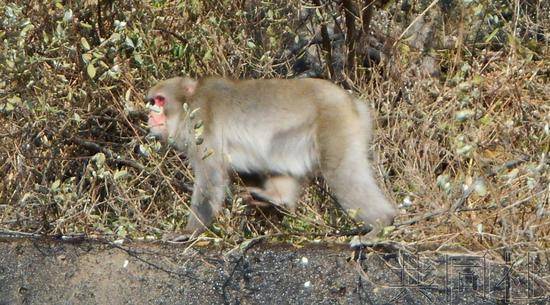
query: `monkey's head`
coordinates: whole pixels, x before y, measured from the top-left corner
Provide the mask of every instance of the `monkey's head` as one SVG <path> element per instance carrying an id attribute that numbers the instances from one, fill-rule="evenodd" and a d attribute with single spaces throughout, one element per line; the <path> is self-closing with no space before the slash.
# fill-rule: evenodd
<path id="1" fill-rule="evenodd" d="M 148 92 L 146 99 L 150 111 L 148 121 L 148 126 L 150 130 L 150 135 L 159 138 L 165 142 L 172 134 L 175 131 L 170 129 L 171 121 L 174 129 L 175 125 L 183 111 L 183 104 L 194 94 L 197 87 L 197 81 L 193 79 L 185 77 L 176 77 L 162 81 L 151 88 Z"/>

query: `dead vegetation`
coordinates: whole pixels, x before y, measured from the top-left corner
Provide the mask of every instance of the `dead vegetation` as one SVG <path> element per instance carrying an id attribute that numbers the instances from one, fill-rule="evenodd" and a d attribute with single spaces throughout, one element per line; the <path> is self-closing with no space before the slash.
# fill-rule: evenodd
<path id="1" fill-rule="evenodd" d="M 432 249 L 492 250 L 535 251 L 547 250 L 550 230 L 549 193 L 550 104 L 548 30 L 549 5 L 544 1 L 436 1 L 429 3 L 414 1 L 381 1 L 369 21 L 366 7 L 355 2 L 243 1 L 161 1 L 118 3 L 107 1 L 58 2 L 40 1 L 1 2 L 0 89 L 0 227 L 3 232 L 61 235 L 81 234 L 119 238 L 154 238 L 184 226 L 192 176 L 184 157 L 146 138 L 143 93 L 155 80 L 177 75 L 223 75 L 239 78 L 291 77 L 309 75 L 331 78 L 360 95 L 377 110 L 374 165 L 388 196 L 402 209 L 395 228 L 390 228 L 384 238 Z M 226 203 L 226 210 L 206 236 L 232 244 L 262 236 L 298 243 L 313 239 L 346 240 L 337 231 L 353 230 L 354 226 L 333 204 L 322 181 L 315 181 L 303 196 L 296 214 L 279 215 L 245 206 L 237 195 Z"/>

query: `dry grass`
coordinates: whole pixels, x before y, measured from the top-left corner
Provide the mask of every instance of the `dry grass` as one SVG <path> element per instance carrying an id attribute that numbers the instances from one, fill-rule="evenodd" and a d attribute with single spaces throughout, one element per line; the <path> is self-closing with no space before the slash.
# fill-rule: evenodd
<path id="1" fill-rule="evenodd" d="M 93 1 L 71 7 L 48 3 L 45 11 L 40 1 L 28 3 L 20 0 L 19 4 L 1 4 L 4 44 L 0 46 L 0 65 L 4 76 L 0 83 L 0 176 L 0 226 L 1 230 L 43 234 L 79 234 L 133 238 L 156 237 L 184 226 L 192 176 L 183 156 L 145 139 L 143 92 L 156 80 L 177 74 L 205 75 L 214 74 L 242 77 L 291 77 L 290 67 L 297 58 L 277 59 L 297 28 L 298 1 L 242 6 L 228 2 L 225 7 L 192 0 L 182 7 L 170 2 L 103 7 L 100 19 Z M 485 0 L 485 14 L 470 14 L 476 7 L 456 6 L 457 18 L 436 18 L 439 37 L 454 37 L 454 46 L 432 50 L 442 68 L 441 80 L 424 77 L 416 64 L 424 55 L 404 42 L 396 43 L 391 59 L 377 69 L 364 69 L 348 76 L 351 86 L 376 109 L 375 166 L 388 195 L 402 207 L 397 226 L 386 238 L 424 247 L 481 251 L 510 247 L 517 251 L 537 251 L 549 248 L 549 188 L 550 108 L 548 30 L 548 8 L 542 1 L 509 14 Z M 245 206 L 238 197 L 232 198 L 208 235 L 232 243 L 263 235 L 298 243 L 353 226 L 318 186 L 309 187 L 296 214 L 279 217 Z M 371 28 L 396 39 L 411 22 L 400 19 L 385 12 L 378 14 Z M 501 23 L 487 30 L 482 26 L 497 15 Z M 127 20 L 125 26 L 113 20 Z M 477 33 L 467 30 L 477 25 Z M 346 238 L 325 237 L 330 240 Z"/>

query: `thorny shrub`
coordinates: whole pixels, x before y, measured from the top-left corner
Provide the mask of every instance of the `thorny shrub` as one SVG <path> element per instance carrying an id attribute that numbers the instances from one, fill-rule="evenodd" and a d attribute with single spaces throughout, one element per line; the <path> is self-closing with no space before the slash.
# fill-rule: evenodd
<path id="1" fill-rule="evenodd" d="M 71 235 L 80 233 L 117 238 L 153 238 L 184 227 L 193 176 L 183 156 L 146 137 L 144 91 L 157 80 L 176 75 L 222 75 L 237 78 L 295 77 L 298 63 L 304 63 L 305 49 L 322 68 L 320 76 L 328 76 L 326 51 L 322 43 L 300 44 L 305 39 L 318 38 L 321 27 L 328 24 L 331 33 L 346 33 L 343 8 L 335 2 L 272 1 L 40 1 L 0 2 L 0 66 L 3 74 L 0 80 L 0 227 L 4 232 Z M 382 56 L 380 65 L 368 67 L 343 65 L 336 79 L 375 108 L 377 129 L 374 141 L 374 167 L 386 192 L 401 208 L 396 226 L 387 230 L 385 238 L 415 245 L 483 250 L 510 246 L 519 251 L 548 248 L 549 147 L 550 143 L 548 28 L 549 7 L 546 1 L 505 1 L 443 1 L 434 7 L 418 1 L 384 1 L 387 5 L 375 10 L 370 27 L 370 42 Z M 245 206 L 238 195 L 230 197 L 223 212 L 207 235 L 231 243 L 262 235 L 298 242 L 355 226 L 336 208 L 320 179 L 306 190 L 296 214 L 275 215 Z M 346 55 L 346 44 L 332 40 L 333 66 Z"/>

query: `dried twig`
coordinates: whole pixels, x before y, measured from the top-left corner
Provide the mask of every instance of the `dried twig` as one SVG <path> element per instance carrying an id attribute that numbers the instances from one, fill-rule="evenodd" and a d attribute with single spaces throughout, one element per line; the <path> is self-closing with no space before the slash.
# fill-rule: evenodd
<path id="1" fill-rule="evenodd" d="M 188 39 L 187 39 L 179 34 L 169 30 L 160 28 L 155 28 L 154 30 L 169 34 L 170 35 L 174 37 L 181 42 L 185 44 L 187 44 L 189 43 Z"/>
<path id="2" fill-rule="evenodd" d="M 105 154 L 109 159 L 118 164 L 131 167 L 141 171 L 146 172 L 151 175 L 156 176 L 159 175 L 151 172 L 143 165 L 136 161 L 123 158 L 109 149 L 98 144 L 94 142 L 88 141 L 78 137 L 74 137 L 69 140 L 76 144 L 96 152 L 101 152 Z M 175 184 L 186 192 L 192 192 L 193 187 L 179 179 L 173 178 L 167 178 L 170 182 Z"/>
<path id="3" fill-rule="evenodd" d="M 357 18 L 357 9 L 354 2 L 350 0 L 344 0 L 343 3 L 345 19 L 347 35 L 346 39 L 346 43 L 348 48 L 347 65 L 348 69 L 352 72 L 355 68 L 355 55 L 356 51 L 355 49 L 355 45 L 357 38 L 356 28 L 355 23 L 355 18 Z"/>
<path id="4" fill-rule="evenodd" d="M 113 152 L 109 149 L 98 144 L 90 141 L 85 140 L 79 137 L 73 137 L 69 140 L 76 144 L 96 152 L 102 152 L 110 159 L 114 162 L 118 164 L 128 166 L 137 169 L 141 171 L 145 171 L 147 169 L 143 165 L 135 161 L 126 159 L 121 157 L 117 154 Z"/>
<path id="5" fill-rule="evenodd" d="M 449 208 L 444 208 L 429 212 L 425 213 L 424 214 L 402 222 L 395 224 L 396 227 L 404 226 L 405 225 L 409 225 L 428 219 L 435 217 L 448 212 L 456 212 L 465 202 L 469 197 L 475 188 L 473 186 L 465 190 L 460 198 Z"/>
<path id="6" fill-rule="evenodd" d="M 417 16 L 401 34 L 398 38 L 394 43 L 392 47 L 395 47 L 408 32 L 413 26 L 416 23 L 434 6 L 440 1 L 438 0 L 434 0 L 424 11 Z"/>
<path id="7" fill-rule="evenodd" d="M 329 72 L 329 78 L 332 78 L 331 79 L 335 77 L 335 73 L 334 68 L 332 64 L 333 60 L 332 59 L 332 46 L 330 40 L 330 35 L 329 35 L 327 27 L 326 22 L 323 22 L 321 26 L 321 28 L 322 46 L 325 52 L 325 59 Z M 321 7 L 323 6 L 320 1 L 321 0 L 314 0 L 314 2 L 317 6 Z"/>

